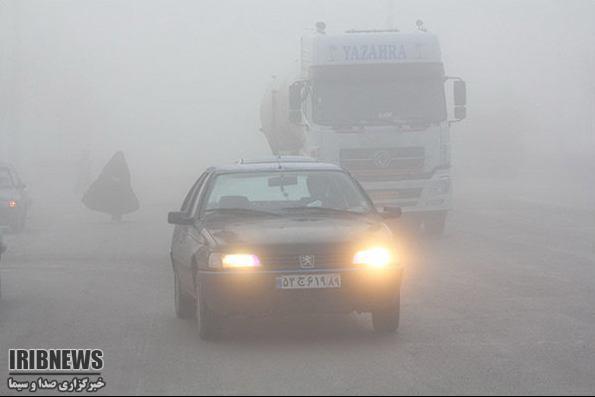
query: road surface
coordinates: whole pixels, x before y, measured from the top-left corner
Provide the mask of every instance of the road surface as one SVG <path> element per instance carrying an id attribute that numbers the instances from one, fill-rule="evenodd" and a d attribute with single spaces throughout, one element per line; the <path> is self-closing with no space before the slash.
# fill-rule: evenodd
<path id="1" fill-rule="evenodd" d="M 404 284 L 401 328 L 396 336 L 375 336 L 368 316 L 362 315 L 248 320 L 235 320 L 229 323 L 224 339 L 213 344 L 198 340 L 194 323 L 175 319 L 172 296 L 173 280 L 167 253 L 171 229 L 165 223 L 166 211 L 179 203 L 159 202 L 146 204 L 142 211 L 123 224 L 111 224 L 107 218 L 86 212 L 74 203 L 37 205 L 27 232 L 9 237 L 10 250 L 1 263 L 3 289 L 0 311 L 0 395 L 14 394 L 6 389 L 7 348 L 56 347 L 103 348 L 107 363 L 103 376 L 108 386 L 102 393 L 143 394 L 494 394 L 594 394 L 595 382 L 595 204 L 587 199 L 577 205 L 500 186 L 470 183 L 459 187 L 446 235 L 438 241 L 403 235 L 408 272 Z"/>

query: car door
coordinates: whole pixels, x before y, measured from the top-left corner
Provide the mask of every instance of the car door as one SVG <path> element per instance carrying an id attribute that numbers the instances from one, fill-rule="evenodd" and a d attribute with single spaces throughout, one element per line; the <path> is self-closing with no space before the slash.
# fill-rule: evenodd
<path id="1" fill-rule="evenodd" d="M 190 192 L 183 205 L 181 211 L 186 213 L 187 216 L 196 219 L 192 225 L 177 225 L 174 231 L 174 235 L 172 245 L 172 259 L 174 264 L 175 270 L 180 278 L 181 286 L 184 291 L 189 294 L 194 294 L 194 276 L 192 267 L 194 254 L 198 251 L 205 242 L 202 237 L 199 223 L 196 217 L 195 209 L 206 184 L 208 177 L 208 173 L 204 173 Z"/>
<path id="2" fill-rule="evenodd" d="M 170 253 L 174 270 L 177 271 L 178 269 L 178 264 L 182 259 L 180 252 L 180 245 L 183 236 L 185 232 L 185 226 L 179 225 L 175 225 L 171 245 Z M 186 213 L 187 217 L 190 213 L 192 208 L 192 203 L 195 196 L 196 192 L 204 178 L 201 176 L 193 185 L 185 197 L 183 202 L 180 208 L 180 212 Z"/>

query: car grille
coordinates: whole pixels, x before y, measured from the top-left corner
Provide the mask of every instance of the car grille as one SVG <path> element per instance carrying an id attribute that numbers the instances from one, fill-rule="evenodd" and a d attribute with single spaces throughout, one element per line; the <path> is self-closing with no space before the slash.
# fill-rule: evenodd
<path id="1" fill-rule="evenodd" d="M 353 258 L 348 255 L 352 251 L 346 248 L 326 249 L 324 250 L 303 248 L 297 251 L 289 252 L 286 250 L 275 252 L 271 252 L 259 255 L 262 263 L 266 269 L 277 270 L 283 270 L 320 269 L 332 269 L 349 267 Z M 308 257 L 313 258 L 313 262 L 312 267 L 302 266 L 303 262 L 303 257 Z"/>
<path id="2" fill-rule="evenodd" d="M 361 181 L 386 181 L 397 180 L 406 174 L 418 173 L 423 170 L 425 162 L 425 149 L 422 147 L 385 148 L 363 149 L 342 149 L 340 153 L 340 160 L 341 166 L 350 171 L 353 176 Z"/>

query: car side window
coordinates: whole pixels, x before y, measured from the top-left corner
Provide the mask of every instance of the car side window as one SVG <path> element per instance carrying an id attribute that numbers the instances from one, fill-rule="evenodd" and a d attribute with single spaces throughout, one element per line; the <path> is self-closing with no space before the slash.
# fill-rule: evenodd
<path id="1" fill-rule="evenodd" d="M 204 173 L 195 183 L 190 190 L 186 196 L 182 205 L 180 212 L 190 213 L 190 212 L 193 207 L 193 203 L 197 192 L 199 191 L 202 184 L 206 177 L 207 173 Z"/>
<path id="2" fill-rule="evenodd" d="M 197 184 L 197 181 L 191 188 L 189 192 L 187 194 L 180 209 L 180 212 L 187 212 L 193 193 L 196 188 Z"/>
<path id="3" fill-rule="evenodd" d="M 20 188 L 22 185 L 22 183 L 17 173 L 13 170 L 10 171 L 10 172 L 12 180 L 14 186 Z"/>
<path id="4" fill-rule="evenodd" d="M 8 170 L 0 169 L 0 187 L 4 188 L 8 188 L 13 187 L 13 182 L 12 177 L 9 171 Z"/>
<path id="5" fill-rule="evenodd" d="M 207 176 L 200 187 L 199 187 L 195 193 L 196 193 L 196 199 L 193 204 L 193 206 L 192 217 L 196 219 L 198 216 L 202 206 L 201 198 L 203 194 L 207 188 L 208 184 L 208 180 L 211 179 Z"/>

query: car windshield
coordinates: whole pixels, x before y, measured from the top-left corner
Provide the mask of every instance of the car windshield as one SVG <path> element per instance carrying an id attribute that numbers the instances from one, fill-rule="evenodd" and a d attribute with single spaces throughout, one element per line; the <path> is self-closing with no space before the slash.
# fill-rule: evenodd
<path id="1" fill-rule="evenodd" d="M 268 172 L 234 173 L 218 175 L 212 184 L 207 198 L 205 211 L 210 212 L 252 216 L 277 215 L 285 213 L 308 213 L 324 215 L 335 215 L 339 213 L 352 214 L 365 214 L 371 212 L 373 208 L 370 202 L 351 177 L 341 171 L 272 171 Z"/>
<path id="2" fill-rule="evenodd" d="M 425 65 L 362 65 L 324 67 L 313 71 L 312 103 L 313 121 L 318 124 L 330 126 L 413 123 L 431 123 L 440 122 L 446 119 L 446 112 L 444 88 L 444 77 L 442 64 L 427 64 Z"/>
<path id="3" fill-rule="evenodd" d="M 13 186 L 13 182 L 10 174 L 8 170 L 9 169 L 0 169 L 0 189 L 12 188 Z"/>

